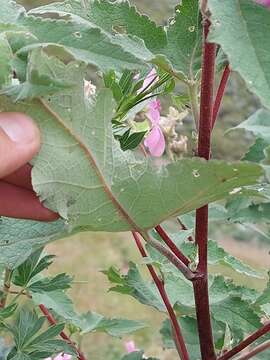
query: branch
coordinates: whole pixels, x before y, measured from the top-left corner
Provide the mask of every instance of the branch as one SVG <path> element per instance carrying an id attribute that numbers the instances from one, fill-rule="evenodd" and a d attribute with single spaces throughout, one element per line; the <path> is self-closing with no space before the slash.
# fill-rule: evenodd
<path id="1" fill-rule="evenodd" d="M 156 285 L 162 299 L 169 315 L 174 335 L 175 344 L 181 360 L 189 360 L 189 356 L 182 334 L 179 324 L 172 306 L 166 292 L 163 281 L 159 278 L 153 266 L 147 263 L 147 267 L 152 277 L 154 282 Z M 139 235 L 135 232 L 131 232 L 134 238 L 137 246 L 143 258 L 148 256 L 140 240 Z"/>
<path id="2" fill-rule="evenodd" d="M 248 360 L 250 359 L 256 355 L 270 348 L 270 340 L 252 349 L 249 353 L 238 358 L 237 360 Z"/>
<path id="3" fill-rule="evenodd" d="M 186 226 L 179 217 L 177 218 L 179 225 L 180 223 L 180 225 L 183 231 L 184 230 L 188 230 L 188 228 Z M 188 239 L 189 241 L 194 243 L 195 241 L 192 236 L 189 236 Z"/>
<path id="4" fill-rule="evenodd" d="M 270 321 L 268 321 L 264 326 L 249 336 L 235 347 L 231 350 L 226 353 L 217 360 L 227 360 L 231 358 L 235 355 L 237 354 L 247 347 L 259 338 L 266 334 L 266 333 L 270 332 Z"/>
<path id="5" fill-rule="evenodd" d="M 188 280 L 193 281 L 198 278 L 199 274 L 193 272 L 177 257 L 175 255 L 172 251 L 168 249 L 158 241 L 155 240 L 151 238 L 150 237 L 147 233 L 142 232 L 141 235 L 147 243 L 148 243 L 154 248 L 171 262 Z"/>
<path id="6" fill-rule="evenodd" d="M 204 206 L 196 211 L 196 224 L 195 239 L 198 246 L 199 256 L 198 272 L 202 274 L 202 277 L 193 282 L 198 328 L 202 360 L 215 360 L 216 356 L 213 339 L 208 292 L 208 267 L 207 263 L 208 253 L 208 206 Z M 212 120 L 213 110 L 213 99 L 215 72 L 216 45 L 207 42 L 207 38 L 210 26 L 210 22 L 204 19 L 204 38 L 203 55 L 202 74 L 201 93 L 200 116 L 199 130 L 198 149 L 198 156 L 210 160 L 211 144 Z M 208 6 L 206 1 L 202 3 L 204 7 Z"/>
<path id="7" fill-rule="evenodd" d="M 78 349 L 76 345 L 64 331 L 63 330 L 60 334 L 60 335 L 62 338 L 63 339 L 74 348 L 77 354 L 77 356 L 78 360 L 87 360 L 87 359 L 82 352 Z M 54 317 L 53 316 L 46 307 L 42 304 L 40 304 L 39 307 L 41 311 L 46 317 L 48 321 L 51 325 L 56 325 L 57 323 Z"/>
<path id="8" fill-rule="evenodd" d="M 162 239 L 163 239 L 166 244 L 170 249 L 177 257 L 180 260 L 187 266 L 189 265 L 190 261 L 181 251 L 175 244 L 173 241 L 160 225 L 158 225 L 155 229 Z"/>
<path id="9" fill-rule="evenodd" d="M 217 119 L 221 104 L 226 88 L 230 75 L 231 71 L 229 67 L 229 65 L 227 65 L 224 69 L 219 86 L 217 92 L 215 100 L 213 109 L 212 128 L 213 129 L 215 125 L 215 123 Z"/>

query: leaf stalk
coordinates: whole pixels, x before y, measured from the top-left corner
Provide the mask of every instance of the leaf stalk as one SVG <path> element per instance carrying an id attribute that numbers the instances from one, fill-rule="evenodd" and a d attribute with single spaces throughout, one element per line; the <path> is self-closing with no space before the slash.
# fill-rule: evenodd
<path id="1" fill-rule="evenodd" d="M 235 347 L 231 350 L 227 352 L 222 356 L 217 359 L 219 360 L 226 360 L 230 359 L 235 355 L 239 353 L 251 344 L 261 337 L 270 332 L 270 321 L 268 321 L 265 325 L 258 330 L 256 331 L 245 339 Z"/>
<path id="2" fill-rule="evenodd" d="M 223 97 L 226 89 L 231 72 L 229 65 L 226 65 L 226 66 L 224 69 L 221 79 L 217 92 L 213 108 L 212 128 L 213 129 L 215 125 L 218 115 Z"/>
<path id="3" fill-rule="evenodd" d="M 88 360 L 76 345 L 64 331 L 63 330 L 60 334 L 60 335 L 62 338 L 64 340 L 74 348 L 77 354 L 77 356 L 78 360 Z M 57 322 L 53 316 L 46 307 L 42 304 L 40 304 L 39 307 L 41 311 L 45 316 L 50 324 L 52 325 L 56 325 L 57 323 Z"/>
<path id="4" fill-rule="evenodd" d="M 147 264 L 147 267 L 158 290 L 166 308 L 169 315 L 174 335 L 175 344 L 181 360 L 189 360 L 189 356 L 181 330 L 180 326 L 175 313 L 169 299 L 164 286 L 164 282 L 160 279 L 156 272 L 154 268 L 151 264 Z M 143 258 L 147 257 L 147 254 L 140 240 L 139 236 L 136 232 L 132 232 L 135 242 Z"/>

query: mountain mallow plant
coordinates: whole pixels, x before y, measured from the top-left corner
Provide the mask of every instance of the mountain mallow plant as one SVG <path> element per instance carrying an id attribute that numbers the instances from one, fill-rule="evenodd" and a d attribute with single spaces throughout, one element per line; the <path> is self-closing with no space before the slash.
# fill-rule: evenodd
<path id="1" fill-rule="evenodd" d="M 0 0 L 0 80 L 1 86 L 0 111 L 18 111 L 30 115 L 40 127 L 43 143 L 40 153 L 32 162 L 32 187 L 45 205 L 61 215 L 58 221 L 47 223 L 1 217 L 0 227 L 0 260 L 3 274 L 0 317 L 2 333 L 10 336 L 12 347 L 6 359 L 26 360 L 68 358 L 88 359 L 75 341 L 85 334 L 98 331 L 120 337 L 146 327 L 140 322 L 118 318 L 111 319 L 91 311 L 85 314 L 78 314 L 66 292 L 72 286 L 72 278 L 65 273 L 50 277 L 43 273 L 53 263 L 53 256 L 45 254 L 43 248 L 46 243 L 83 231 L 131 232 L 153 281 L 147 281 L 136 264 L 130 262 L 128 273 L 122 274 L 115 266 L 103 271 L 113 285 L 111 290 L 131 297 L 167 316 L 160 331 L 165 348 L 173 348 L 182 360 L 263 359 L 269 359 L 270 293 L 269 282 L 262 294 L 251 288 L 238 286 L 221 273 L 224 267 L 249 279 L 265 279 L 265 272 L 256 270 L 230 255 L 208 236 L 208 222 L 252 224 L 260 231 L 269 224 L 270 71 L 270 15 L 266 1 L 260 4 L 250 0 L 182 0 L 176 7 L 174 16 L 165 27 L 158 26 L 126 1 L 93 0 L 89 1 L 70 0 L 54 3 L 27 11 L 14 1 Z M 237 71 L 247 84 L 248 89 L 260 99 L 263 108 L 237 127 L 253 133 L 257 139 L 241 162 L 230 163 L 211 159 L 211 137 L 231 71 Z M 160 117 L 160 101 L 165 96 L 171 100 L 170 116 L 176 115 L 173 121 L 168 117 Z M 181 133 L 181 120 L 193 116 L 193 133 Z M 134 351 L 123 356 L 125 360 L 148 358 L 143 351 Z M 170 138 L 181 147 L 180 156 L 172 156 Z M 180 230 L 172 232 L 169 224 L 174 218 Z M 220 83 L 215 91 L 215 78 Z"/>

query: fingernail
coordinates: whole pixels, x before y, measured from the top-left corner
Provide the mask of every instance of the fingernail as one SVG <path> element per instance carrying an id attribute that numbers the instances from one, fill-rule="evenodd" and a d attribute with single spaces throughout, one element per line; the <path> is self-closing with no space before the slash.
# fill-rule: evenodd
<path id="1" fill-rule="evenodd" d="M 0 127 L 7 135 L 13 142 L 24 144 L 32 143 L 34 141 L 39 137 L 39 132 L 36 126 L 31 119 L 22 114 L 13 113 L 0 118 Z"/>

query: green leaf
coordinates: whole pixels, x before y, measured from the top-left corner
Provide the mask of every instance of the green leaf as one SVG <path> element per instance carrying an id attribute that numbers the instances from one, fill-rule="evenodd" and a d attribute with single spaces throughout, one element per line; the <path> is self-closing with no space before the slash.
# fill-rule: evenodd
<path id="1" fill-rule="evenodd" d="M 111 122 L 115 105 L 110 90 L 102 90 L 95 100 L 91 102 L 84 97 L 83 86 L 84 73 L 81 67 L 75 63 L 54 67 L 55 76 L 68 82 L 78 82 L 75 88 L 62 91 L 50 97 L 14 104 L 5 96 L 0 97 L 0 111 L 18 111 L 26 113 L 36 120 L 42 131 L 43 148 L 35 160 L 32 175 L 33 187 L 47 207 L 59 213 L 63 218 L 68 220 L 70 231 L 90 230 L 95 231 L 124 231 L 132 229 L 149 229 L 171 216 L 185 213 L 214 201 L 234 194 L 233 190 L 255 183 L 263 173 L 261 167 L 255 164 L 243 163 L 228 164 L 220 161 L 204 161 L 200 159 L 184 159 L 168 165 L 160 167 L 150 159 L 146 159 L 143 155 L 128 151 L 123 154 L 117 141 L 113 139 Z M 50 171 L 46 171 L 46 165 L 50 164 Z"/>
<path id="2" fill-rule="evenodd" d="M 141 132 L 137 132 L 130 134 L 130 130 L 129 129 L 127 133 L 127 136 L 123 136 L 119 139 L 121 148 L 123 151 L 132 150 L 138 147 L 139 145 L 142 141 L 146 133 L 146 131 Z"/>
<path id="3" fill-rule="evenodd" d="M 162 48 L 166 45 L 166 34 L 162 27 L 158 26 L 146 16 L 138 13 L 135 7 L 130 5 L 128 1 L 123 1 L 114 3 L 107 1 L 98 1 L 94 0 L 89 9 L 89 17 L 90 21 L 106 30 L 104 31 L 133 35 L 143 40 L 147 48 L 153 53 L 159 53 Z"/>
<path id="4" fill-rule="evenodd" d="M 259 329 L 261 325 L 260 318 L 257 314 L 256 308 L 252 306 L 250 299 L 245 299 L 247 294 L 245 288 L 237 287 L 236 288 L 232 282 L 227 282 L 220 276 L 215 278 L 210 286 L 210 296 L 211 312 L 214 319 L 227 324 L 233 332 L 238 329 L 247 333 L 251 333 Z M 250 293 L 248 295 L 250 298 Z"/>
<path id="5" fill-rule="evenodd" d="M 105 34 L 101 29 L 86 21 L 75 21 L 73 18 L 67 21 L 62 18 L 56 19 L 48 13 L 48 17 L 43 17 L 30 15 L 20 18 L 19 24 L 28 30 L 36 39 L 30 44 L 19 49 L 18 54 L 21 56 L 26 54 L 31 50 L 35 48 L 46 48 L 53 49 L 57 54 L 64 52 L 68 53 L 77 60 L 94 65 L 105 72 L 113 69 L 119 72 L 125 69 L 141 69 L 145 67 L 142 61 L 134 55 L 124 49 L 121 44 L 113 43 L 111 37 Z"/>
<path id="6" fill-rule="evenodd" d="M 160 311 L 165 311 L 164 305 L 157 290 L 155 285 L 153 283 L 149 283 L 145 282 L 141 276 L 136 264 L 131 262 L 129 265 L 129 270 L 127 275 L 120 276 L 121 282 L 120 284 L 119 277 L 117 277 L 115 282 L 113 277 L 108 276 L 109 280 L 118 285 L 109 290 L 121 293 L 130 295 L 136 299 L 140 302 L 145 305 L 151 306 L 155 308 Z M 111 272 L 106 272 L 107 276 Z"/>
<path id="7" fill-rule="evenodd" d="M 9 85 L 11 81 L 12 77 L 12 68 L 10 62 L 11 64 L 12 57 L 13 55 L 7 39 L 5 35 L 4 34 L 0 34 L 0 89 L 4 86 Z"/>
<path id="8" fill-rule="evenodd" d="M 263 272 L 254 269 L 240 260 L 234 257 L 228 253 L 220 246 L 213 240 L 208 240 L 208 263 L 213 266 L 220 265 L 224 265 L 239 273 L 252 277 L 263 279 L 266 277 Z M 192 242 L 187 240 L 194 230 L 189 230 L 179 231 L 175 233 L 168 231 L 170 237 L 173 241 L 183 252 L 191 261 L 195 260 L 197 253 L 197 249 L 196 245 Z M 163 272 L 169 272 L 177 276 L 178 270 L 172 265 L 159 253 L 153 248 L 147 244 L 146 245 L 149 256 L 148 261 L 161 266 Z M 150 232 L 157 240 L 162 241 L 155 231 Z M 230 216 L 225 212 L 226 218 Z M 222 212 L 222 217 L 224 214 Z"/>
<path id="9" fill-rule="evenodd" d="M 16 1 L 8 0 L 1 0 L 0 3 L 1 12 L 0 17 L 0 22 L 8 24 L 15 23 L 18 21 L 19 17 L 25 13 L 25 11 L 23 7 L 15 2 Z"/>
<path id="10" fill-rule="evenodd" d="M 268 273 L 269 277 L 269 280 L 266 287 L 262 293 L 257 299 L 256 301 L 256 305 L 258 305 L 265 311 L 268 316 L 270 316 L 270 280 L 270 272 Z"/>
<path id="11" fill-rule="evenodd" d="M 228 202 L 226 206 L 228 210 L 227 214 L 228 216 L 228 220 L 232 222 L 249 223 L 260 223 L 269 222 L 270 218 L 269 214 L 270 208 L 270 204 L 266 202 L 267 203 L 254 203 L 247 199 L 241 199 L 236 197 L 236 198 Z"/>
<path id="12" fill-rule="evenodd" d="M 239 72 L 246 82 L 249 89 L 257 95 L 261 100 L 264 106 L 270 107 L 270 75 L 269 71 L 270 61 L 270 38 L 264 35 L 269 32 L 270 26 L 270 20 L 269 13 L 264 7 L 257 4 L 251 0 L 233 0 L 229 1 L 209 0 L 208 4 L 212 15 L 211 18 L 212 25 L 211 27 L 210 40 L 219 44 L 228 57 L 232 69 Z"/>
<path id="13" fill-rule="evenodd" d="M 59 324 L 51 326 L 45 330 L 41 330 L 47 318 L 43 317 L 39 318 L 35 313 L 26 309 L 21 309 L 14 324 L 6 326 L 7 328 L 13 335 L 15 345 L 8 356 L 9 359 L 13 359 L 17 357 L 29 357 L 31 360 L 43 358 L 65 351 L 67 353 L 73 354 L 74 352 L 73 348 L 63 340 L 55 339 L 64 328 L 64 324 Z"/>
<path id="14" fill-rule="evenodd" d="M 92 1 L 87 8 L 83 10 L 75 0 L 68 0 L 61 4 L 59 3 L 44 6 L 33 10 L 32 13 L 39 14 L 56 11 L 63 16 L 69 14 L 75 22 L 81 23 L 87 19 L 93 28 L 94 25 L 116 45 L 119 45 L 129 53 L 132 54 L 144 62 L 152 62 L 172 73 L 172 66 L 175 72 L 184 73 L 186 77 L 190 77 L 190 70 L 196 73 L 200 67 L 200 54 L 201 24 L 197 0 L 184 0 L 181 5 L 176 6 L 176 14 L 174 18 L 170 20 L 170 24 L 164 29 L 157 25 L 146 16 L 139 13 L 134 6 L 131 6 L 128 1 L 115 2 L 105 1 Z"/>
<path id="15" fill-rule="evenodd" d="M 44 248 L 41 248 L 34 252 L 15 270 L 12 277 L 12 281 L 15 285 L 23 287 L 26 287 L 32 278 L 43 270 L 47 268 L 51 265 L 53 257 L 55 256 L 45 256 L 41 257 L 42 252 Z"/>
<path id="16" fill-rule="evenodd" d="M 46 342 L 51 339 L 60 334 L 61 330 L 62 332 L 65 326 L 64 324 L 57 324 L 52 326 L 51 326 L 45 331 L 39 335 L 37 336 L 31 341 L 27 344 L 28 347 L 32 347 L 37 344 L 38 345 L 39 345 L 43 342 Z"/>
<path id="17" fill-rule="evenodd" d="M 146 326 L 142 322 L 116 318 L 110 319 L 94 312 L 89 312 L 85 314 L 78 314 L 74 308 L 72 301 L 63 291 L 57 290 L 58 291 L 42 292 L 31 292 L 32 297 L 35 304 L 44 304 L 47 308 L 52 309 L 55 313 L 66 321 L 74 325 L 80 330 L 82 334 L 94 332 L 103 332 L 109 335 L 119 337 L 144 328 Z"/>
<path id="18" fill-rule="evenodd" d="M 107 32 L 126 34 L 138 37 L 143 40 L 147 48 L 152 54 L 159 55 L 161 54 L 166 56 L 175 70 L 175 71 L 183 73 L 188 77 L 190 76 L 190 69 L 197 71 L 200 67 L 200 52 L 199 48 L 201 36 L 201 27 L 199 17 L 198 0 L 184 0 L 181 5 L 177 5 L 175 18 L 170 20 L 170 25 L 165 30 L 155 24 L 144 15 L 139 14 L 134 7 L 130 6 L 127 1 L 114 3 L 106 1 L 94 1 L 89 8 L 89 17 L 92 22 L 101 27 Z M 161 66 L 160 60 L 156 59 L 154 62 Z"/>
<path id="19" fill-rule="evenodd" d="M 59 91 L 72 86 L 72 84 L 66 83 L 54 77 L 53 70 L 59 60 L 53 57 L 48 57 L 43 51 L 39 50 L 34 50 L 29 57 L 29 64 L 27 68 L 26 81 L 17 85 L 9 86 L 4 88 L 0 93 L 0 94 L 4 94 L 12 97 L 15 102 L 23 100 L 27 98 L 30 99 L 35 98 L 40 96 L 53 94 Z M 47 75 L 48 71 L 48 68 L 52 70 L 50 76 Z M 45 75 L 43 75 L 43 70 L 47 71 Z"/>
<path id="20" fill-rule="evenodd" d="M 242 160 L 246 161 L 257 162 L 259 163 L 260 162 L 265 159 L 265 154 L 264 150 L 269 146 L 269 142 L 261 138 L 257 138 L 255 142 L 244 156 Z"/>
<path id="21" fill-rule="evenodd" d="M 14 314 L 17 309 L 17 305 L 18 304 L 14 303 L 12 304 L 11 304 L 5 307 L 6 308 L 1 308 L 0 311 L 0 321 L 2 321 L 10 317 Z"/>
<path id="22" fill-rule="evenodd" d="M 64 273 L 62 273 L 55 276 L 56 277 L 47 278 L 43 278 L 40 280 L 31 283 L 28 287 L 29 290 L 33 292 L 49 292 L 57 290 L 63 290 L 67 289 L 71 287 L 72 277 Z"/>
<path id="23" fill-rule="evenodd" d="M 166 28 L 167 36 L 167 45 L 162 53 L 166 55 L 176 71 L 184 73 L 188 77 L 195 76 L 201 65 L 201 21 L 198 0 L 183 0 L 179 6 L 178 4 L 175 10 L 176 14 L 174 18 L 170 19 L 170 25 Z"/>
<path id="24" fill-rule="evenodd" d="M 0 246 L 1 250 L 0 255 L 0 263 L 11 269 L 17 267 L 25 261 L 29 257 L 32 252 L 46 243 L 61 238 L 65 235 L 67 235 L 67 228 L 65 224 L 62 220 L 50 223 L 12 219 L 2 217 L 0 221 Z"/>
<path id="25" fill-rule="evenodd" d="M 38 318 L 36 314 L 26 309 L 22 309 L 19 313 L 15 323 L 13 327 L 13 331 L 15 344 L 18 350 L 20 349 L 24 349 L 24 348 L 29 341 L 40 331 L 46 320 L 46 318 L 44 317 Z"/>
<path id="26" fill-rule="evenodd" d="M 190 355 L 190 360 L 196 360 L 200 358 L 200 350 L 198 334 L 196 319 L 189 317 L 182 317 L 178 320 L 181 327 L 181 330 L 186 343 L 187 349 Z M 162 327 L 160 331 L 164 347 L 168 349 L 175 348 L 175 344 L 173 338 L 172 330 L 170 321 L 168 319 L 163 322 Z"/>
<path id="27" fill-rule="evenodd" d="M 31 293 L 32 297 L 33 300 L 36 305 L 42 304 L 48 308 L 49 309 L 51 309 L 65 320 L 70 320 L 74 318 L 77 319 L 78 316 L 74 308 L 72 300 L 70 299 L 66 293 L 60 290 L 55 290 L 57 291 L 53 291 L 44 293 L 34 293 L 36 292 Z"/>
<path id="28" fill-rule="evenodd" d="M 245 264 L 240 260 L 234 257 L 228 253 L 213 240 L 208 240 L 208 260 L 210 265 L 224 265 L 239 273 L 244 274 L 248 276 L 257 278 L 264 279 L 265 275 L 261 272 L 251 268 L 249 265 Z M 185 242 L 181 248 L 187 256 L 193 255 L 194 251 L 195 245 L 191 243 Z"/>
<path id="29" fill-rule="evenodd" d="M 32 357 L 24 353 L 20 352 L 16 352 L 15 355 L 16 356 L 8 357 L 8 359 L 17 360 L 33 360 Z"/>
<path id="30" fill-rule="evenodd" d="M 144 355 L 144 352 L 142 351 L 136 351 L 134 352 L 133 352 L 124 356 L 121 360 L 141 360 L 146 359 Z M 151 358 L 147 357 L 148 360 L 158 360 L 157 358 L 149 357 Z"/>
<path id="31" fill-rule="evenodd" d="M 228 130 L 230 131 L 239 129 L 243 129 L 246 131 L 251 132 L 257 137 L 261 139 L 266 143 L 269 145 L 270 143 L 270 111 L 269 111 L 265 109 L 261 109 L 251 116 L 245 121 L 241 123 L 237 126 L 235 128 Z"/>
<path id="32" fill-rule="evenodd" d="M 146 327 L 142 322 L 123 319 L 109 319 L 99 314 L 92 312 L 88 312 L 88 313 L 80 315 L 79 320 L 73 323 L 81 329 L 83 334 L 91 332 L 104 332 L 112 336 L 119 337 L 123 337 L 121 336 L 131 333 Z"/>

